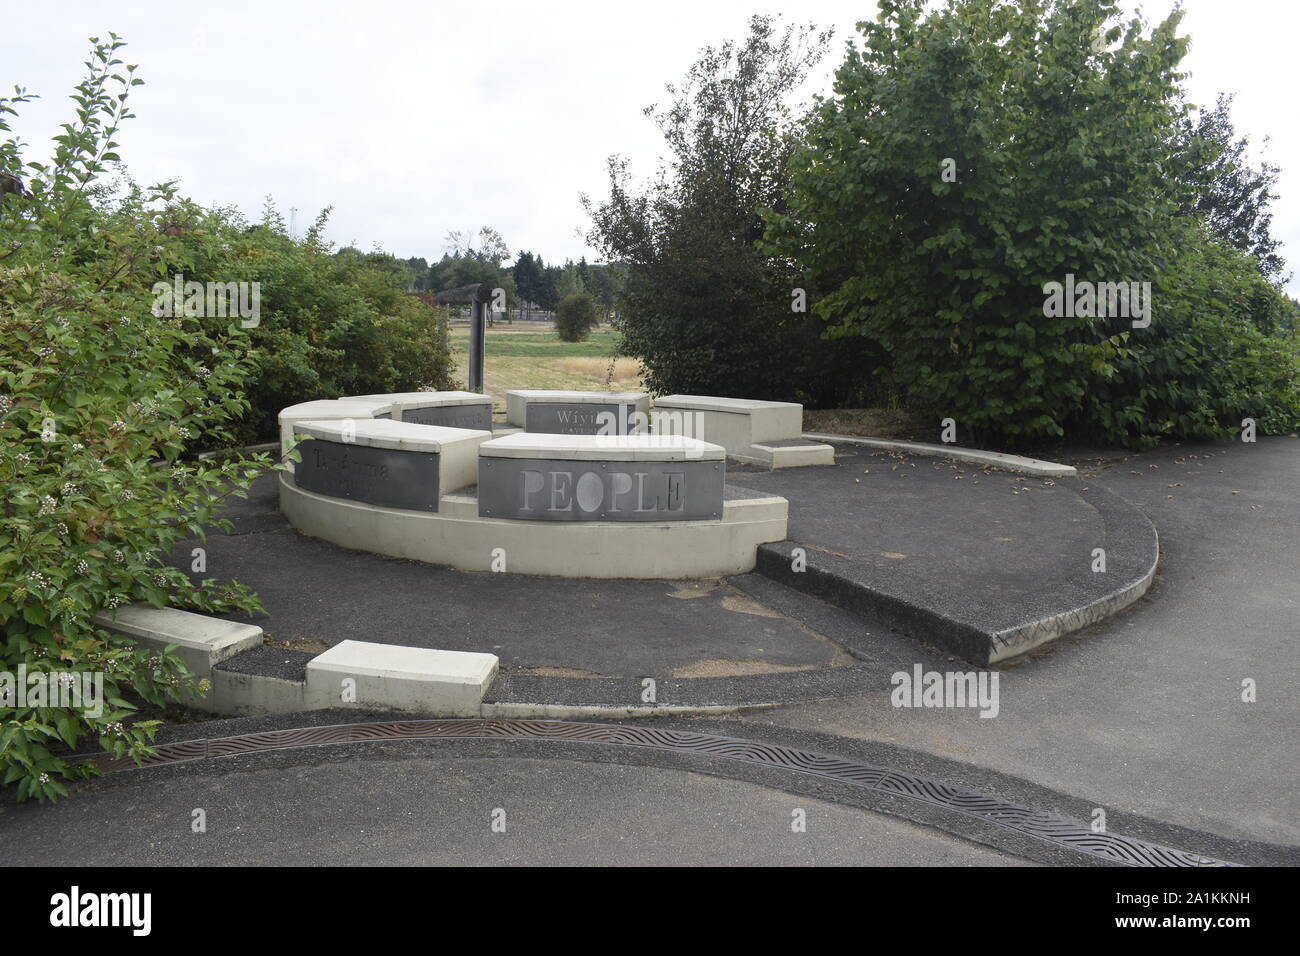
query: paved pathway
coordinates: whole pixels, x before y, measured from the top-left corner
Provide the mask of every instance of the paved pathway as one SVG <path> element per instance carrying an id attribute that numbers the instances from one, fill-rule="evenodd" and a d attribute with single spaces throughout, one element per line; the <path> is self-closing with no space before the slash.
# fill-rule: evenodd
<path id="1" fill-rule="evenodd" d="M 893 708 L 889 676 L 907 643 L 881 635 L 882 654 L 859 694 L 714 722 L 754 740 L 815 732 L 888 754 L 958 784 L 984 777 L 984 792 L 1060 793 L 1117 817 L 1130 813 L 1238 839 L 1300 845 L 1300 735 L 1300 653 L 1300 439 L 1168 448 L 1132 458 L 1094 479 L 1146 511 L 1160 531 L 1164 558 L 1156 586 L 1134 609 L 1000 670 L 999 716 L 982 720 L 975 711 Z M 933 830 L 807 795 L 795 796 L 751 780 L 724 780 L 678 769 L 503 753 L 481 758 L 420 751 L 361 754 L 338 747 L 116 775 L 55 806 L 8 805 L 0 813 L 0 839 L 11 862 L 498 862 L 1007 863 L 1008 856 Z M 746 600 L 726 587 L 704 586 L 696 597 L 664 583 L 514 581 L 493 600 L 463 575 L 329 549 L 295 571 L 292 560 L 322 547 L 275 526 L 264 492 L 238 512 L 242 533 L 211 541 L 209 572 L 224 577 L 228 561 L 268 595 L 274 619 L 317 622 L 285 636 L 325 640 L 349 636 L 451 645 L 449 636 L 467 633 L 484 650 L 476 621 L 503 636 L 496 651 L 519 667 L 560 663 L 566 648 L 579 648 L 589 670 L 635 670 L 666 655 L 682 664 L 755 654 L 788 665 L 824 664 L 839 652 L 835 629 L 864 627 L 835 609 Z M 1009 586 L 1035 568 L 998 537 L 1015 537 L 1015 519 L 939 509 L 967 540 L 988 539 L 982 558 L 952 562 L 949 570 L 973 583 L 982 566 Z M 884 550 L 937 560 L 879 518 L 926 506 L 907 497 L 922 479 L 890 471 L 844 522 L 873 522 Z M 978 477 L 992 509 L 1018 508 L 1070 538 L 1087 517 L 1048 507 L 1059 498 L 1050 485 L 1013 497 L 1008 476 L 950 477 L 958 487 Z M 915 661 L 964 671 L 968 666 L 916 645 Z M 332 578 L 324 570 L 335 559 L 372 571 Z M 507 810 L 507 833 L 493 834 L 488 824 L 494 806 Z M 790 833 L 790 810 L 808 810 L 808 833 Z M 189 832 L 194 807 L 208 810 L 208 834 Z M 576 610 L 566 620 L 545 607 L 565 597 Z M 1257 702 L 1242 702 L 1242 682 L 1257 684 Z M 853 544 L 844 529 L 828 521 L 823 530 Z M 302 574 L 320 575 L 305 593 Z M 794 522 L 816 522 L 799 508 Z M 427 631 L 404 626 L 427 618 Z"/>
<path id="2" fill-rule="evenodd" d="M 1145 510 L 1160 532 L 1164 560 L 1155 587 L 1135 608 L 1001 671 L 1001 710 L 997 719 L 981 719 L 972 711 L 894 709 L 886 678 L 873 693 L 756 716 L 746 723 L 771 722 L 856 738 L 881 740 L 1003 771 L 1116 808 L 1230 836 L 1300 845 L 1300 732 L 1300 439 L 1274 438 L 1258 442 L 1176 447 L 1143 454 L 1109 470 L 1097 480 Z M 1249 678 L 1258 684 L 1258 702 L 1242 702 L 1242 682 Z"/>
<path id="3" fill-rule="evenodd" d="M 314 755 L 319 762 L 300 764 L 290 755 L 249 766 L 236 759 L 214 773 L 182 772 L 159 780 L 154 771 L 104 778 L 72 799 L 53 806 L 5 806 L 0 812 L 0 837 L 7 865 L 342 865 L 849 865 L 1004 866 L 1020 862 L 989 848 L 885 816 L 743 782 L 670 769 L 507 757 L 470 759 L 439 756 L 363 757 L 323 748 Z M 206 833 L 191 832 L 196 808 L 205 811 Z M 794 811 L 802 809 L 806 831 L 793 832 Z M 493 832 L 494 811 L 504 811 L 504 832 Z"/>

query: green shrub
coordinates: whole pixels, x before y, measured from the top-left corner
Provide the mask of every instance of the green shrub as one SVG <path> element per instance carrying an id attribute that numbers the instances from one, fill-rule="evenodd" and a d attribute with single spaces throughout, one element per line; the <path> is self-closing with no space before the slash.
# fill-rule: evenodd
<path id="1" fill-rule="evenodd" d="M 182 250 L 176 266 L 187 280 L 260 283 L 260 312 L 258 324 L 248 330 L 254 368 L 245 388 L 251 409 L 233 428 L 237 444 L 275 438 L 279 409 L 297 402 L 348 395 L 452 387 L 450 354 L 443 344 L 448 314 L 406 293 L 403 266 L 390 255 L 343 250 L 335 255 L 321 237 L 329 210 L 325 210 L 301 240 L 292 239 L 281 216 L 268 201 L 260 222 L 251 226 L 239 213 L 228 209 L 208 210 L 179 201 L 168 210 L 169 229 L 177 235 Z M 223 319 L 206 319 L 205 328 L 219 328 Z"/>
<path id="2" fill-rule="evenodd" d="M 1092 440 L 1129 447 L 1147 447 L 1162 438 L 1219 439 L 1238 433 L 1245 418 L 1255 419 L 1260 433 L 1291 432 L 1300 426 L 1300 334 L 1294 326 L 1294 306 L 1262 276 L 1254 259 L 1211 237 L 1199 220 L 1181 220 L 1177 225 L 1182 236 L 1175 259 L 1162 271 L 1153 289 L 1152 326 L 1125 333 L 1127 344 L 1116 357 L 1112 374 L 1093 385 L 1074 429 Z"/>
<path id="3" fill-rule="evenodd" d="M 597 309 L 595 300 L 585 292 L 576 292 L 568 295 L 559 302 L 555 314 L 555 325 L 560 340 L 568 342 L 577 342 L 585 340 L 597 321 Z"/>
<path id="4" fill-rule="evenodd" d="M 26 188 L 0 193 L 0 480 L 7 492 L 0 509 L 0 680 L 25 669 L 45 674 L 102 675 L 105 700 L 102 714 L 66 701 L 8 699 L 0 713 L 0 783 L 15 784 L 18 798 L 53 798 L 66 792 L 63 780 L 90 775 L 90 766 L 63 758 L 85 738 L 117 756 L 146 754 L 158 721 L 132 722 L 128 691 L 157 706 L 199 689 L 174 652 L 155 653 L 95 625 L 94 616 L 133 601 L 214 610 L 257 610 L 257 601 L 241 586 L 192 585 L 182 571 L 165 566 L 162 557 L 177 540 L 202 535 L 225 493 L 243 493 L 266 459 L 213 465 L 179 461 L 184 445 L 200 432 L 218 436 L 248 408 L 238 389 L 251 371 L 247 336 L 236 323 L 209 329 L 193 318 L 159 319 L 151 314 L 151 283 L 175 269 L 181 250 L 168 222 L 171 189 L 134 190 L 110 207 L 99 201 L 95 178 L 115 157 L 113 140 L 136 78 L 115 56 L 122 43 L 115 38 L 95 43 L 88 77 L 76 88 L 77 115 L 58 138 L 52 163 L 23 162 L 14 139 L 0 144 L 0 179 Z M 0 102 L 0 130 L 10 130 L 4 118 L 28 98 L 21 92 Z"/>

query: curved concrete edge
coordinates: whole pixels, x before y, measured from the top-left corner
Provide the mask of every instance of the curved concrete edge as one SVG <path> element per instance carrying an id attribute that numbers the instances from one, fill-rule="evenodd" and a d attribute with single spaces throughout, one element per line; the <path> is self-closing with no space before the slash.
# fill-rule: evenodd
<path id="1" fill-rule="evenodd" d="M 541 676 L 516 672 L 504 672 L 484 699 L 485 715 L 491 707 L 493 716 L 525 717 L 596 716 L 654 717 L 674 713 L 694 715 L 736 713 L 796 703 L 806 703 L 864 693 L 880 679 L 879 671 L 860 663 L 770 673 L 717 677 L 681 678 L 668 676 L 612 677 L 575 677 Z M 653 703 L 646 702 L 647 688 L 653 688 Z"/>
<path id="2" fill-rule="evenodd" d="M 1019 456 L 947 445 L 810 432 L 803 434 L 802 438 L 825 442 L 857 445 L 912 454 L 948 458 L 973 464 L 989 466 L 1012 472 L 1044 477 L 1072 477 L 1077 475 L 1077 470 L 1072 466 Z"/>
<path id="3" fill-rule="evenodd" d="M 726 501 L 721 521 L 643 522 L 538 522 L 478 517 L 475 499 L 450 495 L 442 498 L 439 512 L 422 512 L 388 508 L 324 496 L 298 488 L 286 472 L 280 475 L 280 510 L 299 532 L 351 549 L 452 567 L 464 571 L 500 571 L 503 559 L 505 572 L 562 577 L 669 579 L 724 577 L 753 569 L 759 544 L 781 540 L 787 533 L 788 502 L 777 496 Z"/>
<path id="4" fill-rule="evenodd" d="M 1051 590 L 1025 597 L 1018 605 L 1002 605 L 983 619 L 929 605 L 918 594 L 904 594 L 861 580 L 854 565 L 844 559 L 805 548 L 806 566 L 802 572 L 793 571 L 792 550 L 801 545 L 792 541 L 765 544 L 759 547 L 757 570 L 764 576 L 852 612 L 876 619 L 892 630 L 939 645 L 976 664 L 991 666 L 1116 614 L 1142 597 L 1152 584 L 1159 559 L 1158 533 L 1148 518 L 1134 506 L 1105 488 L 1089 486 L 1077 492 L 1098 512 L 1104 523 L 1108 573 L 1079 575 L 1064 582 L 1054 582 Z"/>
<path id="5" fill-rule="evenodd" d="M 483 718 L 517 719 L 644 719 L 671 716 L 687 717 L 694 716 L 727 716 L 748 711 L 773 707 L 777 704 L 744 704 L 686 705 L 655 707 L 622 707 L 591 705 L 573 705 L 513 702 L 484 705 Z"/>
<path id="6" fill-rule="evenodd" d="M 994 630 L 991 636 L 997 650 L 989 663 L 1010 658 L 1062 636 L 1092 625 L 1120 612 L 1146 594 L 1154 580 L 1159 560 L 1159 539 L 1157 530 L 1147 516 L 1119 496 L 1101 487 L 1088 487 L 1079 494 L 1102 515 L 1106 530 L 1106 552 L 1111 565 L 1107 576 L 1090 575 L 1083 587 L 1070 588 L 1065 596 L 1076 605 L 1066 610 L 1043 614 L 1022 623 Z M 1118 574 L 1120 583 L 1105 589 L 1103 583 Z M 1094 579 L 1102 584 L 1098 589 L 1090 586 Z"/>

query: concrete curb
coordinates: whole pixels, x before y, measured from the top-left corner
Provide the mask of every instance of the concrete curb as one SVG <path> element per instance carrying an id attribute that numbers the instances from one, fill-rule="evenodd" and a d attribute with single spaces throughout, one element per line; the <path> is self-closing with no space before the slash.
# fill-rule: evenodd
<path id="1" fill-rule="evenodd" d="M 210 714 L 249 717 L 331 709 L 397 711 L 435 717 L 602 719 L 713 715 L 718 716 L 859 694 L 883 680 L 878 667 L 854 664 L 763 674 L 694 678 L 654 675 L 655 703 L 644 702 L 645 677 L 583 678 L 500 673 L 497 655 L 346 640 L 317 655 L 265 644 L 262 628 L 171 608 L 130 605 L 118 611 L 116 619 L 101 614 L 97 624 L 159 650 L 172 644 L 193 674 L 212 683 L 207 696 L 187 699 L 187 706 Z"/>
<path id="2" fill-rule="evenodd" d="M 1152 583 L 1159 558 L 1158 533 L 1148 518 L 1125 500 L 1101 487 L 1086 487 L 1077 492 L 1102 516 L 1108 565 L 1106 574 L 1080 574 L 1061 582 L 1053 582 L 1050 590 L 1028 595 L 1013 604 L 991 595 L 985 602 L 964 602 L 936 608 L 932 593 L 920 588 L 909 589 L 865 577 L 861 566 L 845 558 L 806 548 L 805 571 L 794 572 L 792 553 L 799 543 L 790 541 L 761 545 L 756 569 L 765 576 L 905 634 L 943 647 L 977 664 L 985 666 L 1008 659 L 1119 612 L 1143 596 Z M 1058 480 L 1078 484 L 1077 478 Z"/>
<path id="3" fill-rule="evenodd" d="M 804 434 L 802 438 L 824 442 L 857 445 L 918 455 L 943 457 L 978 465 L 992 466 L 1007 471 L 1043 477 L 1075 477 L 1078 471 L 1072 466 L 1019 456 L 947 445 L 809 432 Z"/>
<path id="4" fill-rule="evenodd" d="M 863 692 L 888 680 L 877 667 L 852 665 L 770 674 L 709 678 L 655 677 L 655 703 L 643 702 L 644 678 L 580 678 L 495 672 L 476 699 L 449 703 L 437 684 L 412 685 L 418 675 L 388 675 L 384 684 L 356 677 L 357 698 L 344 706 L 339 700 L 339 676 L 331 671 L 327 694 L 323 675 L 313 672 L 318 659 L 266 646 L 228 660 L 213 672 L 213 690 L 196 708 L 241 717 L 336 708 L 394 710 L 438 716 L 466 716 L 490 718 L 597 719 L 637 719 L 676 716 L 724 715 L 760 710 L 792 703 L 825 700 Z M 370 657 L 418 652 L 444 655 L 454 653 L 347 640 L 362 657 L 349 673 L 357 674 Z M 413 697 L 408 688 L 418 685 L 421 696 Z M 288 656 L 287 667 L 276 666 Z M 468 654 L 475 658 L 496 656 Z"/>

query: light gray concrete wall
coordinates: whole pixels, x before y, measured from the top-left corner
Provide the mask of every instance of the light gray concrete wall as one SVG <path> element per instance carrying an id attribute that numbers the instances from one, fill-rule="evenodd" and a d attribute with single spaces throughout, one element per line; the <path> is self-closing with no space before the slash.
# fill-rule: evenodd
<path id="1" fill-rule="evenodd" d="M 501 549 L 508 573 L 597 578 L 656 578 L 717 577 L 753 570 L 757 545 L 786 538 L 789 502 L 777 496 L 725 502 L 722 521 L 645 522 L 551 522 L 479 518 L 476 499 L 468 496 L 443 495 L 438 513 L 389 509 L 322 496 L 296 488 L 287 475 L 280 475 L 280 507 L 292 525 L 304 533 L 352 549 L 451 566 L 466 571 L 491 571 L 497 549 Z"/>

